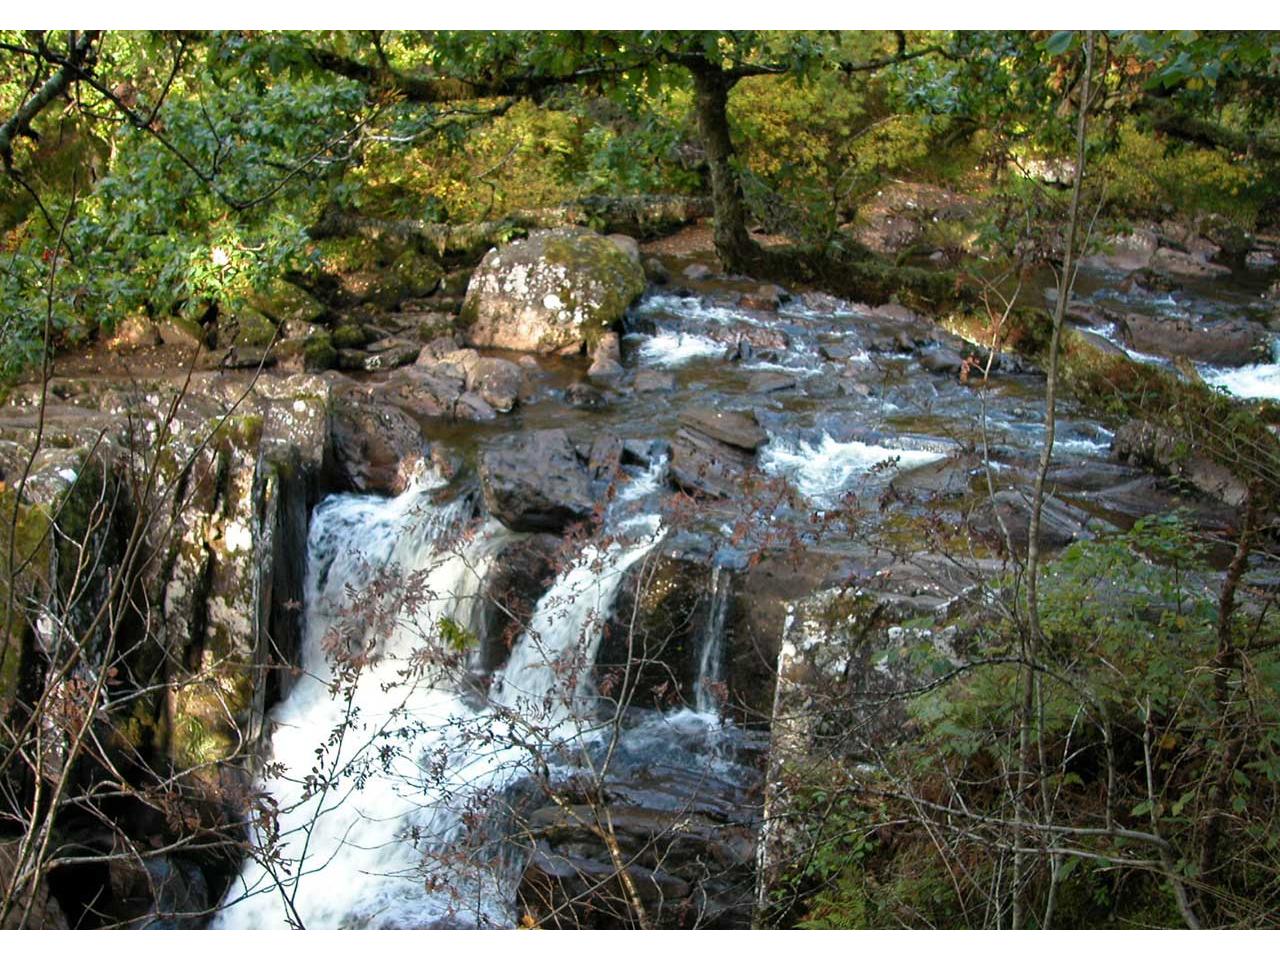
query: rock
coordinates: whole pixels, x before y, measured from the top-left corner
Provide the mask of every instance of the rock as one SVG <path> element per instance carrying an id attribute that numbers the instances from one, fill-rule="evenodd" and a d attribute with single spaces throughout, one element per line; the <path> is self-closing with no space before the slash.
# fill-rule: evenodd
<path id="1" fill-rule="evenodd" d="M 1172 358 L 1181 357 L 1217 365 L 1239 366 L 1259 362 L 1269 355 L 1271 338 L 1260 325 L 1238 319 L 1211 321 L 1151 317 L 1143 314 L 1128 314 L 1117 325 L 1122 338 L 1129 347 L 1139 352 Z"/>
<path id="2" fill-rule="evenodd" d="M 479 457 L 479 469 L 483 499 L 490 513 L 510 529 L 519 532 L 561 532 L 568 524 L 588 520 L 594 511 L 589 475 L 563 428 L 536 431 L 505 438 L 500 445 L 487 446 Z"/>
<path id="3" fill-rule="evenodd" d="M 932 373 L 941 374 L 951 374 L 958 373 L 965 362 L 958 352 L 945 346 L 934 346 L 922 350 L 919 355 L 919 362 L 922 368 Z"/>
<path id="4" fill-rule="evenodd" d="M 669 283 L 671 278 L 670 273 L 662 261 L 655 257 L 650 257 L 645 260 L 643 265 L 646 277 L 651 283 L 659 286 L 663 286 Z"/>
<path id="5" fill-rule="evenodd" d="M 794 377 L 783 373 L 772 371 L 760 371 L 750 374 L 747 383 L 747 391 L 754 393 L 771 393 L 796 389 L 797 382 Z"/>
<path id="6" fill-rule="evenodd" d="M 466 381 L 468 390 L 473 391 L 496 411 L 504 413 L 513 409 L 518 402 L 524 385 L 525 376 L 521 367 L 510 361 L 498 358 L 481 357 L 468 369 Z"/>
<path id="7" fill-rule="evenodd" d="M 412 478 L 423 467 L 425 444 L 418 424 L 400 408 L 384 403 L 371 403 L 343 398 L 334 402 L 330 428 L 334 464 L 347 486 L 360 492 L 396 495 L 404 491 Z"/>
<path id="8" fill-rule="evenodd" d="M 529 237 L 490 251 L 473 274 L 460 317 L 471 345 L 547 353 L 575 352 L 595 341 L 620 321 L 627 307 L 643 292 L 645 281 L 641 267 L 607 238 L 577 227 L 532 232 Z"/>
<path id="9" fill-rule="evenodd" d="M 623 452 L 623 441 L 612 433 L 599 433 L 594 438 L 587 454 L 587 466 L 593 480 L 608 485 L 619 475 Z"/>
<path id="10" fill-rule="evenodd" d="M 624 372 L 621 362 L 620 341 L 617 333 L 611 331 L 602 336 L 592 352 L 593 361 L 587 375 L 591 379 L 596 381 L 613 382 L 622 376 Z"/>
<path id="11" fill-rule="evenodd" d="M 1107 338 L 1087 330 L 1073 330 L 1072 335 L 1104 356 L 1119 357 L 1129 357 L 1125 350 Z"/>
<path id="12" fill-rule="evenodd" d="M 634 691 L 636 704 L 664 708 L 682 705 L 695 706 L 701 653 L 709 618 L 711 570 L 705 559 L 683 558 L 663 552 L 629 569 L 623 576 L 614 607 L 604 629 L 595 667 L 597 688 L 605 692 Z"/>
<path id="13" fill-rule="evenodd" d="M 67 918 L 60 905 L 50 892 L 48 882 L 42 878 L 34 891 L 15 897 L 12 907 L 0 925 L 0 930 L 68 930 Z M 8 889 L 17 860 L 19 841 L 14 839 L 0 842 L 0 889 Z M 26 924 L 20 926 L 23 913 L 29 906 L 30 910 Z"/>
<path id="14" fill-rule="evenodd" d="M 364 347 L 371 339 L 368 333 L 363 326 L 357 323 L 348 322 L 339 325 L 332 331 L 332 339 L 335 347 L 339 349 L 356 349 Z"/>
<path id="15" fill-rule="evenodd" d="M 764 284 L 751 293 L 743 294 L 739 300 L 739 305 L 746 309 L 773 312 L 777 311 L 786 292 L 779 286 L 772 284 Z"/>
<path id="16" fill-rule="evenodd" d="M 118 352 L 126 352 L 159 346 L 164 343 L 160 330 L 156 324 L 144 315 L 130 314 L 117 325 L 112 335 L 106 344 L 108 349 Z"/>
<path id="17" fill-rule="evenodd" d="M 333 368 L 337 363 L 337 352 L 333 345 L 331 337 L 326 333 L 320 333 L 307 338 L 304 343 L 303 354 L 303 369 L 308 372 L 319 372 Z"/>
<path id="18" fill-rule="evenodd" d="M 424 368 L 413 366 L 399 368 L 384 382 L 372 387 L 370 398 L 398 406 L 416 417 L 450 417 L 454 415 L 455 406 L 466 387 L 463 380 L 440 375 Z"/>
<path id="19" fill-rule="evenodd" d="M 481 643 L 472 666 L 473 671 L 483 676 L 489 676 L 504 665 L 515 642 L 527 628 L 538 601 L 555 575 L 563 544 L 558 536 L 546 532 L 514 540 L 495 556 L 483 582 L 483 598 L 480 615 L 483 626 L 477 633 Z"/>
<path id="20" fill-rule="evenodd" d="M 638 265 L 641 263 L 641 256 L 638 242 L 632 237 L 622 234 L 611 234 L 606 238 L 610 241 L 631 260 Z"/>
<path id="21" fill-rule="evenodd" d="M 673 374 L 663 371 L 645 368 L 637 371 L 633 386 L 637 393 L 652 393 L 659 392 L 668 393 L 675 390 L 675 378 Z"/>
<path id="22" fill-rule="evenodd" d="M 164 345 L 193 349 L 211 346 L 208 333 L 197 322 L 181 317 L 169 317 L 157 323 L 157 330 Z"/>
<path id="23" fill-rule="evenodd" d="M 477 422 L 482 422 L 496 419 L 496 411 L 480 394 L 468 391 L 462 394 L 458 399 L 455 405 L 453 414 L 456 419 Z"/>
<path id="24" fill-rule="evenodd" d="M 714 275 L 714 271 L 710 266 L 700 263 L 694 263 L 685 267 L 681 274 L 687 279 L 695 281 L 706 279 Z"/>
<path id="25" fill-rule="evenodd" d="M 768 440 L 768 435 L 760 426 L 753 411 L 741 412 L 721 411 L 705 407 L 693 407 L 679 412 L 680 423 L 719 442 L 752 454 Z"/>
<path id="26" fill-rule="evenodd" d="M 1030 494 L 1020 490 L 1001 490 L 994 497 L 983 502 L 970 520 L 971 529 L 1002 547 L 1006 545 L 1002 522 L 1016 553 L 1025 553 L 1028 543 L 1030 513 Z M 1089 536 L 1090 517 L 1082 511 L 1069 506 L 1055 497 L 1046 495 L 1042 505 L 1039 541 L 1042 548 L 1059 548 Z"/>
<path id="27" fill-rule="evenodd" d="M 1229 267 L 1210 262 L 1202 256 L 1170 248 L 1162 247 L 1156 251 L 1150 262 L 1151 268 L 1159 272 L 1179 276 L 1198 278 L 1228 276 L 1231 272 Z"/>
<path id="28" fill-rule="evenodd" d="M 604 409 L 608 402 L 604 394 L 598 389 L 587 383 L 578 382 L 568 386 L 564 392 L 564 400 L 569 406 L 580 409 L 599 410 Z"/>
<path id="29" fill-rule="evenodd" d="M 327 313 L 326 308 L 311 294 L 282 279 L 276 279 L 249 297 L 249 304 L 274 321 L 281 327 L 282 335 L 289 338 L 308 336 L 316 332 L 316 328 Z"/>
<path id="30" fill-rule="evenodd" d="M 697 429 L 681 427 L 672 442 L 671 463 L 671 477 L 676 486 L 691 494 L 721 499 L 731 498 L 740 492 L 744 476 L 754 463 L 754 455 L 743 448 L 722 442 Z"/>
<path id="31" fill-rule="evenodd" d="M 1234 507 L 1241 507 L 1247 499 L 1247 486 L 1225 466 L 1207 458 L 1188 452 L 1172 431 L 1146 421 L 1132 420 L 1118 428 L 1112 442 L 1112 453 L 1120 463 L 1131 463 L 1152 469 L 1160 473 L 1182 478 L 1205 493 Z"/>
<path id="32" fill-rule="evenodd" d="M 263 348 L 251 347 L 233 346 L 224 357 L 221 362 L 221 366 L 228 369 L 253 369 L 270 367 L 276 365 L 277 359 L 273 353 Z"/>
<path id="33" fill-rule="evenodd" d="M 1144 229 L 1132 233 L 1112 236 L 1106 242 L 1107 251 L 1082 258 L 1081 265 L 1089 268 L 1116 271 L 1127 273 L 1151 266 L 1153 258 L 1159 246 L 1159 239 L 1154 229 Z"/>
<path id="34" fill-rule="evenodd" d="M 368 355 L 364 363 L 364 369 L 369 371 L 388 370 L 414 363 L 419 354 L 419 348 L 415 344 L 400 340 L 385 340 L 369 345 Z"/>
<path id="35" fill-rule="evenodd" d="M 345 371 L 364 371 L 370 356 L 363 350 L 351 348 L 341 348 L 336 351 L 336 360 L 335 365 L 337 369 Z"/>

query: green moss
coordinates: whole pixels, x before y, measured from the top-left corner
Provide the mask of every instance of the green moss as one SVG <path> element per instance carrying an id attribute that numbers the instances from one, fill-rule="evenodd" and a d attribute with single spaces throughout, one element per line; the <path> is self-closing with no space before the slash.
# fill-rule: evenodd
<path id="1" fill-rule="evenodd" d="M 249 306 L 240 310 L 235 317 L 235 345 L 243 347 L 266 347 L 276 338 L 276 325 L 259 311 Z"/>
<path id="2" fill-rule="evenodd" d="M 601 292 L 598 300 L 583 300 L 579 286 L 567 281 L 556 294 L 569 311 L 580 311 L 583 319 L 579 332 L 590 350 L 620 320 L 631 303 L 644 292 L 645 282 L 643 269 L 605 237 L 589 234 L 550 238 L 544 246 L 543 257 L 547 263 L 565 267 L 569 277 L 584 275 L 592 279 L 591 290 Z"/>
<path id="3" fill-rule="evenodd" d="M 250 305 L 267 316 L 279 322 L 316 323 L 325 315 L 327 309 L 313 297 L 298 287 L 283 280 L 277 279 L 260 291 L 256 291 L 250 298 Z"/>
<path id="4" fill-rule="evenodd" d="M 338 326 L 332 333 L 332 345 L 338 349 L 359 349 L 369 342 L 369 337 L 365 329 L 358 324 L 349 323 Z"/>
<path id="5" fill-rule="evenodd" d="M 330 369 L 335 365 L 337 358 L 337 351 L 329 334 L 325 333 L 320 333 L 307 338 L 303 347 L 304 369 L 308 372 L 318 372 Z"/>

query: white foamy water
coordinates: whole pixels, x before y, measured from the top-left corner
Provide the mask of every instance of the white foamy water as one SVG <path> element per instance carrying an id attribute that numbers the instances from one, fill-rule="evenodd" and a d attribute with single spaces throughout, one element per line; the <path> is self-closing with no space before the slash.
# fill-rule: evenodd
<path id="1" fill-rule="evenodd" d="M 695 334 L 675 332 L 663 332 L 646 338 L 639 350 L 640 361 L 652 366 L 665 367 L 678 366 L 695 359 L 723 357 L 726 352 L 726 346 L 709 338 Z"/>
<path id="2" fill-rule="evenodd" d="M 1280 336 L 1272 344 L 1273 363 L 1250 365 L 1238 368 L 1202 368 L 1201 373 L 1207 383 L 1224 389 L 1235 396 L 1248 399 L 1280 399 Z"/>
<path id="3" fill-rule="evenodd" d="M 825 432 L 818 443 L 775 437 L 760 451 L 760 466 L 766 473 L 787 478 L 804 497 L 819 506 L 834 506 L 858 479 L 869 476 L 878 464 L 894 461 L 892 465 L 875 473 L 878 478 L 887 478 L 899 471 L 925 465 L 945 458 L 946 454 L 934 451 L 895 449 L 858 441 L 838 442 Z"/>
<path id="4" fill-rule="evenodd" d="M 537 603 L 529 628 L 516 643 L 489 707 L 463 698 L 449 669 L 450 635 L 442 621 L 474 631 L 484 574 L 499 549 L 514 536 L 493 520 L 465 541 L 451 535 L 465 509 L 461 501 L 439 507 L 430 500 L 429 480 L 394 499 L 346 495 L 331 497 L 316 510 L 308 543 L 307 620 L 302 677 L 272 713 L 271 766 L 257 787 L 277 804 L 279 836 L 269 862 L 247 861 L 212 925 L 216 928 L 421 928 L 433 926 L 512 926 L 517 873 L 497 843 L 464 846 L 477 819 L 500 831 L 502 791 L 530 771 L 535 748 L 562 756 L 572 738 L 594 736 L 589 720 L 574 711 L 589 692 L 585 679 L 624 572 L 658 542 L 657 517 L 633 517 L 624 523 L 639 539 L 586 548 Z M 336 682 L 332 651 L 337 636 L 345 648 L 371 651 L 372 659 L 346 684 Z M 265 822 L 252 821 L 249 840 L 260 850 L 274 846 Z"/>

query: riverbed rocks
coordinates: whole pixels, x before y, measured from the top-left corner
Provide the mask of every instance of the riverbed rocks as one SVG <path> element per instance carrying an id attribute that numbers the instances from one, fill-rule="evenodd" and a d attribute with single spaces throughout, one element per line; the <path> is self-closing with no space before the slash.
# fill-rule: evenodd
<path id="1" fill-rule="evenodd" d="M 1116 325 L 1126 345 L 1138 352 L 1166 357 L 1186 357 L 1193 360 L 1216 365 L 1239 366 L 1259 362 L 1269 356 L 1272 337 L 1262 326 L 1243 319 L 1228 319 L 1213 321 L 1158 317 L 1141 314 L 1127 314 Z"/>
<path id="2" fill-rule="evenodd" d="M 460 318 L 470 345 L 546 353 L 573 353 L 594 344 L 620 321 L 625 310 L 644 290 L 645 278 L 640 265 L 608 238 L 581 228 L 563 228 L 533 232 L 526 238 L 489 251 L 471 278 Z"/>
<path id="3" fill-rule="evenodd" d="M 344 486 L 362 492 L 396 495 L 404 491 L 413 477 L 423 469 L 425 444 L 418 423 L 400 408 L 387 403 L 361 402 L 357 399 L 339 399 L 334 401 L 330 427 L 334 463 Z"/>
<path id="4" fill-rule="evenodd" d="M 510 529 L 519 532 L 562 532 L 567 525 L 589 519 L 594 510 L 590 475 L 564 429 L 552 429 L 529 432 L 486 447 L 479 456 L 479 472 L 484 502 L 489 512 Z"/>
<path id="5" fill-rule="evenodd" d="M 1113 456 L 1120 462 L 1148 468 L 1162 474 L 1180 478 L 1201 491 L 1233 507 L 1242 507 L 1247 497 L 1247 486 L 1225 466 L 1193 451 L 1187 450 L 1171 429 L 1143 420 L 1131 420 L 1116 430 L 1112 445 Z"/>
<path id="6" fill-rule="evenodd" d="M 754 465 L 756 451 L 769 439 L 752 412 L 736 412 L 694 407 L 680 412 L 679 426 L 672 444 L 671 476 L 676 486 L 694 495 L 716 498 L 728 498 L 740 493 L 744 474 Z"/>

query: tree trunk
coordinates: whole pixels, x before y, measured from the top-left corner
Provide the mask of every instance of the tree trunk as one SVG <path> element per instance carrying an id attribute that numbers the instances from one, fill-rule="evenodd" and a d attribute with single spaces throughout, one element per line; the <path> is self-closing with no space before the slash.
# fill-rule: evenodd
<path id="1" fill-rule="evenodd" d="M 762 250 L 749 235 L 746 224 L 746 211 L 727 116 L 728 95 L 733 83 L 720 66 L 705 61 L 690 66 L 694 84 L 697 123 L 709 165 L 714 209 L 714 242 L 716 251 L 726 271 L 747 273 L 761 258 Z"/>

